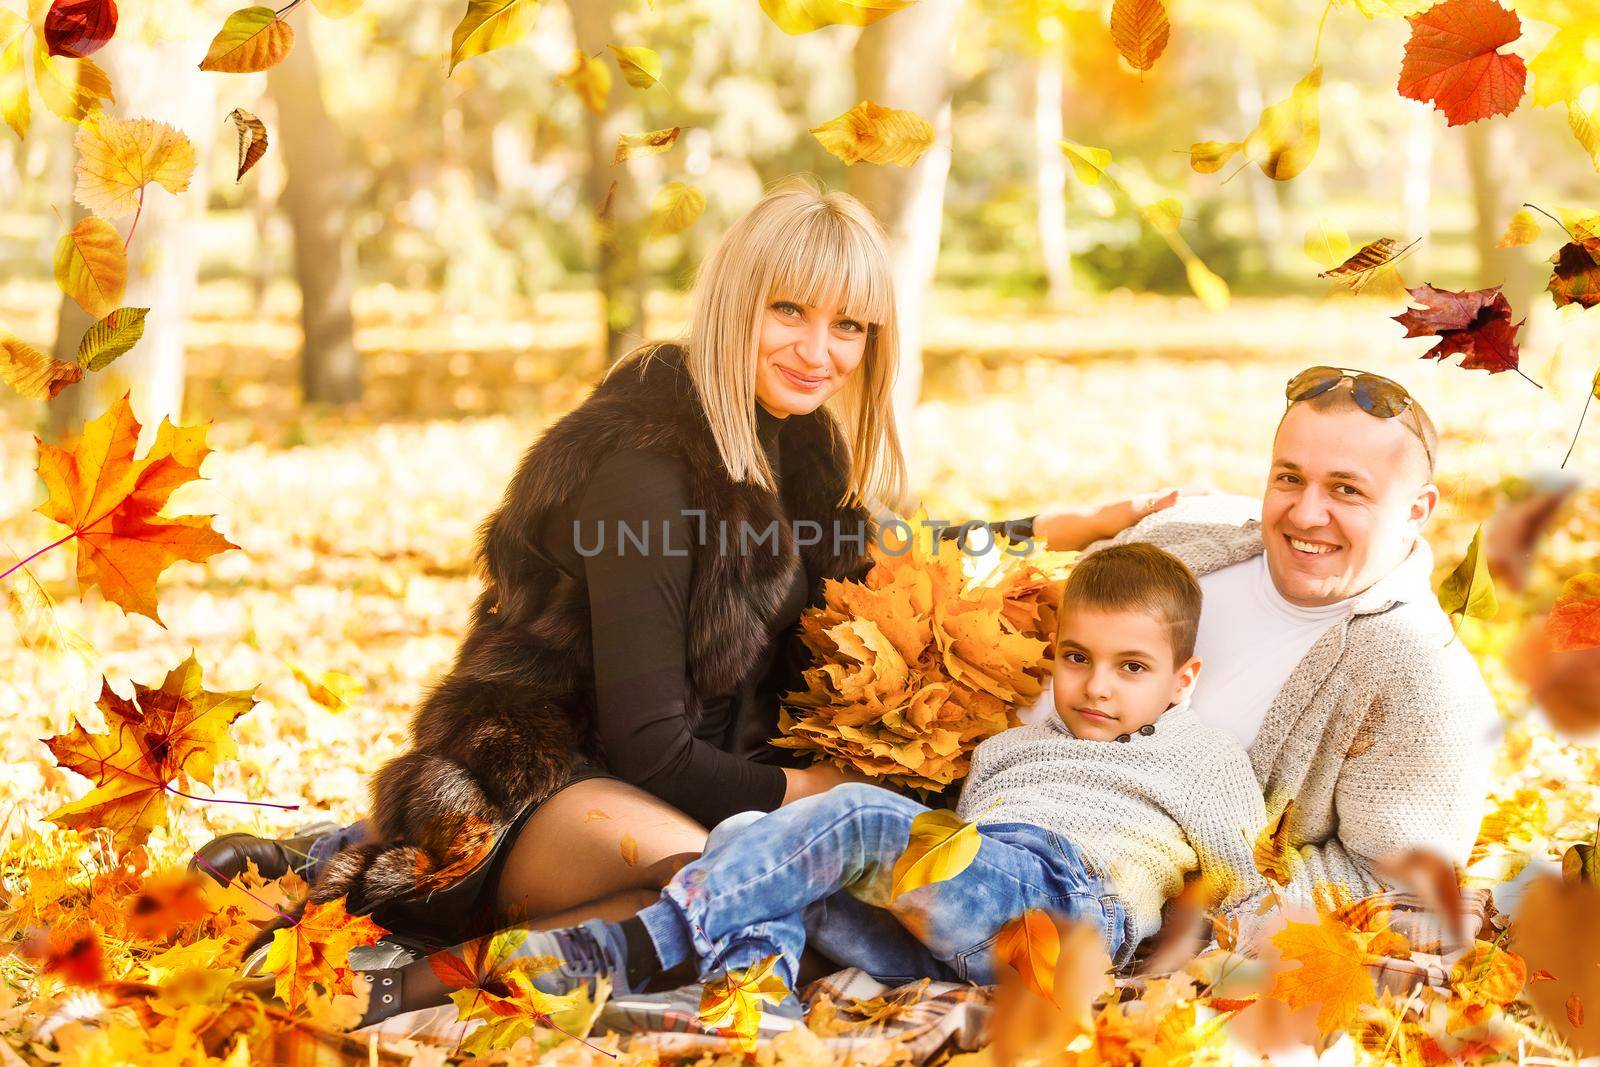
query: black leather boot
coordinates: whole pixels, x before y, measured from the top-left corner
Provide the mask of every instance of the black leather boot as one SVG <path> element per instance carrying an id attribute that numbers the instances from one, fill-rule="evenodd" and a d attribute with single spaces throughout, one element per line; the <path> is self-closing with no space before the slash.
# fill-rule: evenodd
<path id="1" fill-rule="evenodd" d="M 219 836 L 197 850 L 189 865 L 191 870 L 207 874 L 224 885 L 246 871 L 249 861 L 254 861 L 261 876 L 270 880 L 291 871 L 304 878 L 309 859 L 307 854 L 312 843 L 319 837 L 340 828 L 340 823 L 322 822 L 299 828 L 295 836 L 282 839 L 268 839 L 244 832 L 234 832 Z"/>

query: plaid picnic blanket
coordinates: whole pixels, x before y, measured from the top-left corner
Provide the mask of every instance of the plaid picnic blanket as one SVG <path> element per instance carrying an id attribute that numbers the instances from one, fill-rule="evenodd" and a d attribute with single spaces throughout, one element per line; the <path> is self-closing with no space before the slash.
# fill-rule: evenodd
<path id="1" fill-rule="evenodd" d="M 927 980 L 891 988 L 852 967 L 815 980 L 801 992 L 812 1032 L 837 1060 L 847 1057 L 863 1063 L 884 1060 L 884 1042 L 893 1042 L 914 1063 L 924 1063 L 941 1051 L 973 1051 L 984 1044 L 993 988 Z M 1410 959 L 1383 959 L 1367 964 L 1379 989 L 1405 994 L 1418 984 L 1447 988 L 1452 962 L 1471 946 L 1473 936 L 1489 936 L 1496 916 L 1490 891 L 1470 888 L 1462 891 L 1463 931 L 1452 931 L 1413 894 L 1395 891 L 1357 901 L 1338 912 L 1342 920 L 1364 929 L 1388 929 L 1403 935 L 1412 947 Z M 308 1031 L 287 1033 L 275 1062 L 290 1067 L 341 1067 L 359 1064 L 406 1064 L 421 1046 L 453 1048 L 481 1021 L 459 1022 L 453 1004 L 400 1015 L 348 1035 Z M 704 1052 L 726 1050 L 727 1039 L 705 1030 L 697 1021 L 700 987 L 693 984 L 671 994 L 613 998 L 607 1002 L 595 1028 L 595 1035 L 614 1033 L 631 1042 L 646 1041 L 659 1059 L 694 1058 Z M 759 1043 L 766 1043 L 804 1023 L 769 1013 L 762 1016 Z M 1127 974 L 1116 979 L 1120 990 L 1133 995 L 1154 975 Z"/>

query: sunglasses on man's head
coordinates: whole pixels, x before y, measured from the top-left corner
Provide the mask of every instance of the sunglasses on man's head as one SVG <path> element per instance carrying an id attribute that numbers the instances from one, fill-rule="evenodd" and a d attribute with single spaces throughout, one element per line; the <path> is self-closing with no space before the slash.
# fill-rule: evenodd
<path id="1" fill-rule="evenodd" d="M 1414 403 L 1413 399 L 1403 386 L 1388 378 L 1361 370 L 1326 366 L 1316 366 L 1300 372 L 1286 384 L 1286 397 L 1290 404 L 1311 399 L 1333 389 L 1347 378 L 1352 379 L 1351 392 L 1358 406 L 1368 414 L 1381 418 L 1392 418 L 1400 415 Z M 1432 470 L 1432 453 L 1419 428 L 1406 424 L 1422 444 Z"/>
<path id="2" fill-rule="evenodd" d="M 1352 392 L 1357 404 L 1369 414 L 1382 418 L 1395 417 L 1411 405 L 1412 399 L 1403 386 L 1393 380 L 1368 372 L 1353 369 L 1324 366 L 1316 366 L 1301 372 L 1288 382 L 1285 396 L 1292 403 L 1310 399 L 1329 391 L 1348 377 L 1353 379 Z"/>

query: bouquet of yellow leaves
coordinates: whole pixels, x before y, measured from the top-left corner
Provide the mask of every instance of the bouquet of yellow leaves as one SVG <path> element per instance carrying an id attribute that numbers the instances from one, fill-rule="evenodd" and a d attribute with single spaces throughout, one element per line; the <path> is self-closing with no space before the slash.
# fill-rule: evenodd
<path id="1" fill-rule="evenodd" d="M 968 774 L 971 750 L 984 739 L 1018 722 L 1017 712 L 1037 700 L 1052 664 L 1056 609 L 1061 588 L 1076 554 L 1036 549 L 1027 555 L 1005 551 L 1010 544 L 1001 537 L 987 554 L 973 555 L 924 526 L 921 510 L 910 522 L 911 535 L 896 539 L 894 525 L 868 549 L 875 563 L 862 581 L 830 580 L 825 583 L 825 605 L 801 616 L 802 639 L 818 661 L 804 673 L 807 689 L 787 694 L 774 745 L 809 751 L 865 774 L 927 790 L 940 790 Z"/>

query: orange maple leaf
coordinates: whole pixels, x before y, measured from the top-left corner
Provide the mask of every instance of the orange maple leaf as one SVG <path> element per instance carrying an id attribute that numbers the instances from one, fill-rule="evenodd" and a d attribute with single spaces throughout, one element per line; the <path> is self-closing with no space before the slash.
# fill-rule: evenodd
<path id="1" fill-rule="evenodd" d="M 185 779 L 211 785 L 216 762 L 237 756 L 237 748 L 227 730 L 234 720 L 254 705 L 253 690 L 214 693 L 201 687 L 201 669 L 192 653 L 184 662 L 170 671 L 159 690 L 134 682 L 135 699 L 122 698 L 102 678 L 103 691 L 97 703 L 106 717 L 107 733 L 91 734 L 75 721 L 72 731 L 44 740 L 60 766 L 94 780 L 97 787 L 79 800 L 66 804 L 46 817 L 52 822 L 76 828 L 109 827 L 119 848 L 143 843 L 155 827 L 166 824 L 166 794 L 181 793 L 179 785 Z"/>
<path id="2" fill-rule="evenodd" d="M 1411 26 L 1398 86 L 1400 96 L 1433 104 L 1447 116 L 1447 125 L 1453 126 L 1512 112 L 1523 97 L 1527 70 L 1521 57 L 1496 50 L 1521 36 L 1521 23 L 1518 15 L 1492 0 L 1446 0 L 1408 19 Z"/>
<path id="3" fill-rule="evenodd" d="M 1028 988 L 1055 1004 L 1055 977 L 1061 950 L 1060 933 L 1050 915 L 1039 909 L 1031 909 L 1004 925 L 995 942 L 995 956 L 1016 970 Z"/>
<path id="4" fill-rule="evenodd" d="M 1570 578 L 1565 584 L 1547 620 L 1546 629 L 1552 649 L 1556 651 L 1577 651 L 1600 646 L 1600 573 L 1583 573 Z"/>
<path id="5" fill-rule="evenodd" d="M 1280 950 L 1285 961 L 1297 962 L 1299 967 L 1276 973 L 1269 995 L 1295 1009 L 1311 1004 L 1319 1004 L 1316 1024 L 1320 1033 L 1327 1035 L 1343 1029 L 1355 1020 L 1360 1006 L 1377 1003 L 1377 991 L 1366 965 L 1368 954 L 1363 937 L 1338 920 L 1325 915 L 1316 924 L 1292 922 L 1270 939 Z"/>
<path id="6" fill-rule="evenodd" d="M 349 992 L 353 973 L 346 965 L 351 948 L 373 944 L 388 931 L 365 916 L 350 916 L 345 909 L 344 896 L 324 904 L 308 902 L 302 917 L 295 925 L 277 930 L 263 965 L 265 970 L 276 974 L 275 995 L 293 1009 L 303 1002 L 314 983 L 328 992 Z"/>
<path id="7" fill-rule="evenodd" d="M 142 460 L 133 459 L 140 428 L 125 394 L 100 417 L 85 424 L 81 437 L 70 450 L 39 441 L 40 458 L 37 470 L 50 496 L 36 511 L 72 529 L 70 534 L 54 544 L 75 538 L 79 544 L 77 575 L 80 586 L 98 585 L 107 599 L 130 613 L 144 614 L 164 626 L 157 613 L 155 585 L 159 573 L 178 559 L 200 562 L 217 553 L 237 546 L 209 527 L 212 516 L 159 516 L 174 489 L 199 477 L 200 464 L 210 451 L 204 444 L 206 426 L 178 427 L 164 417 L 154 444 Z"/>

